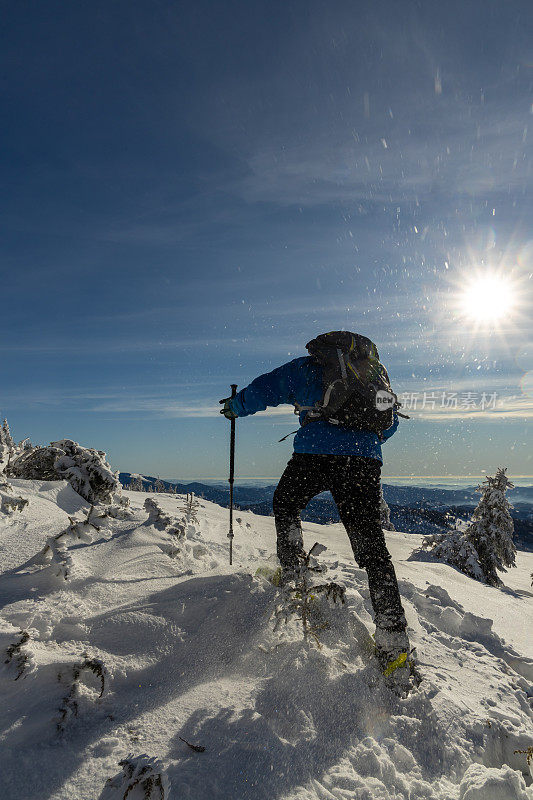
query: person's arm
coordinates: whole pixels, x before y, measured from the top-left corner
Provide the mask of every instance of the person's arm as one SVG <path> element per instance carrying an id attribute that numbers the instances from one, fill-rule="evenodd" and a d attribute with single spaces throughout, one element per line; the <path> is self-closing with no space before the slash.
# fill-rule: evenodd
<path id="1" fill-rule="evenodd" d="M 296 381 L 297 366 L 294 360 L 270 372 L 262 375 L 253 380 L 249 385 L 237 393 L 236 397 L 231 400 L 231 410 L 239 417 L 247 416 L 263 410 L 270 406 L 277 406 L 284 403 L 294 404 L 294 392 Z"/>
<path id="2" fill-rule="evenodd" d="M 399 423 L 399 418 L 396 412 L 394 412 L 394 417 L 393 424 L 389 428 L 382 431 L 380 437 L 382 442 L 390 438 L 396 431 L 398 427 Z"/>

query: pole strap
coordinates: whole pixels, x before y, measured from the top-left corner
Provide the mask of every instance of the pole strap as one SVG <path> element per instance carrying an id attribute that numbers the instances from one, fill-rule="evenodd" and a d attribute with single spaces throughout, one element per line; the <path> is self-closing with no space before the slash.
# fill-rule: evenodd
<path id="1" fill-rule="evenodd" d="M 279 442 L 280 443 L 287 439 L 288 437 L 297 433 L 299 429 L 297 429 L 289 433 L 280 439 Z"/>

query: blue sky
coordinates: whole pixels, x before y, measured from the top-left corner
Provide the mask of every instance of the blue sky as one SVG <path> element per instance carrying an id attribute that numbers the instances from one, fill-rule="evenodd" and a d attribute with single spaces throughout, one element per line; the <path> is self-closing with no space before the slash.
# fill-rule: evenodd
<path id="1" fill-rule="evenodd" d="M 387 446 L 385 475 L 479 474 L 505 464 L 512 475 L 532 475 L 533 360 L 531 348 L 533 74 L 533 12 L 529 0 L 450 2 L 258 1 L 234 2 L 21 2 L 3 8 L 0 55 L 4 121 L 0 134 L 2 170 L 1 365 L 0 407 L 17 437 L 44 443 L 64 436 L 107 451 L 114 467 L 169 477 L 222 477 L 226 473 L 228 429 L 215 407 L 233 380 L 242 387 L 257 375 L 305 352 L 304 343 L 322 331 L 347 328 L 374 338 L 398 393 L 418 393 L 420 405 Z M 288 409 L 238 422 L 238 475 L 279 476 L 292 445 L 276 441 L 295 426 Z M 465 284 L 483 270 L 496 271 L 512 288 L 517 301 L 497 324 L 479 326 L 458 311 Z M 420 407 L 424 392 L 498 393 L 496 409 Z"/>

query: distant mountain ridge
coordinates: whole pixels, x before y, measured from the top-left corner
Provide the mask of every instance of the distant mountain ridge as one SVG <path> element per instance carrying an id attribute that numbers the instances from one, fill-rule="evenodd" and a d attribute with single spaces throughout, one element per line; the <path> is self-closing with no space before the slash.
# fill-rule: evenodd
<path id="1" fill-rule="evenodd" d="M 409 533 L 428 535 L 449 530 L 448 514 L 467 520 L 479 499 L 479 494 L 472 489 L 435 489 L 420 487 L 394 486 L 383 484 L 383 491 L 391 512 L 391 521 L 396 529 Z M 141 476 L 147 489 L 152 489 L 159 479 L 167 491 L 183 494 L 191 492 L 223 507 L 229 507 L 229 487 L 204 484 L 200 482 L 178 483 L 167 481 L 151 476 Z M 521 549 L 533 551 L 533 487 L 517 487 L 520 497 L 532 495 L 531 501 L 519 502 L 514 501 L 513 517 L 515 524 L 515 544 Z M 235 508 L 249 511 L 264 516 L 272 516 L 272 500 L 276 485 L 264 487 L 235 486 L 234 493 Z M 329 493 L 324 493 L 312 499 L 302 513 L 302 520 L 324 524 L 339 522 L 338 511 Z M 127 488 L 131 480 L 131 473 L 120 473 L 120 482 Z M 511 491 L 510 498 L 513 503 Z"/>
<path id="2" fill-rule="evenodd" d="M 476 506 L 480 496 L 474 487 L 459 489 L 430 488 L 415 486 L 398 486 L 383 483 L 384 497 L 388 504 L 413 507 L 447 508 L 452 505 L 461 506 Z M 166 489 L 175 488 L 178 493 L 188 492 L 192 491 L 216 502 L 215 498 L 227 499 L 228 489 L 224 484 L 206 484 L 199 482 L 184 483 L 159 479 L 164 484 Z M 264 487 L 240 486 L 236 484 L 234 488 L 234 496 L 237 501 L 243 503 L 259 503 L 272 500 L 276 486 L 275 484 Z M 518 486 L 508 492 L 511 503 L 515 505 L 530 505 L 533 513 L 533 486 Z M 120 481 L 124 486 L 128 485 L 132 474 L 120 472 Z M 158 478 L 151 476 L 141 476 L 146 485 L 153 487 Z"/>

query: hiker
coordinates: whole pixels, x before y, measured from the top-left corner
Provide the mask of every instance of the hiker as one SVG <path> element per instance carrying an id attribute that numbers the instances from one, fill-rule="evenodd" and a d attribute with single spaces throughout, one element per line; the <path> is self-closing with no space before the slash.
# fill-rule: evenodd
<path id="1" fill-rule="evenodd" d="M 222 413 L 229 419 L 248 416 L 269 407 L 287 403 L 293 405 L 301 423 L 294 440 L 294 451 L 274 493 L 273 504 L 277 537 L 277 552 L 282 569 L 282 583 L 294 580 L 304 551 L 300 513 L 314 496 L 327 490 L 331 492 L 351 544 L 356 562 L 366 570 L 376 626 L 376 652 L 384 669 L 409 650 L 406 623 L 395 572 L 380 523 L 380 477 L 382 462 L 381 446 L 398 428 L 397 398 L 391 391 L 387 372 L 381 363 L 375 345 L 364 336 L 342 331 L 323 334 L 305 345 L 310 355 L 297 358 L 254 380 L 232 398 L 224 398 Z M 378 407 L 380 394 L 386 409 Z"/>

